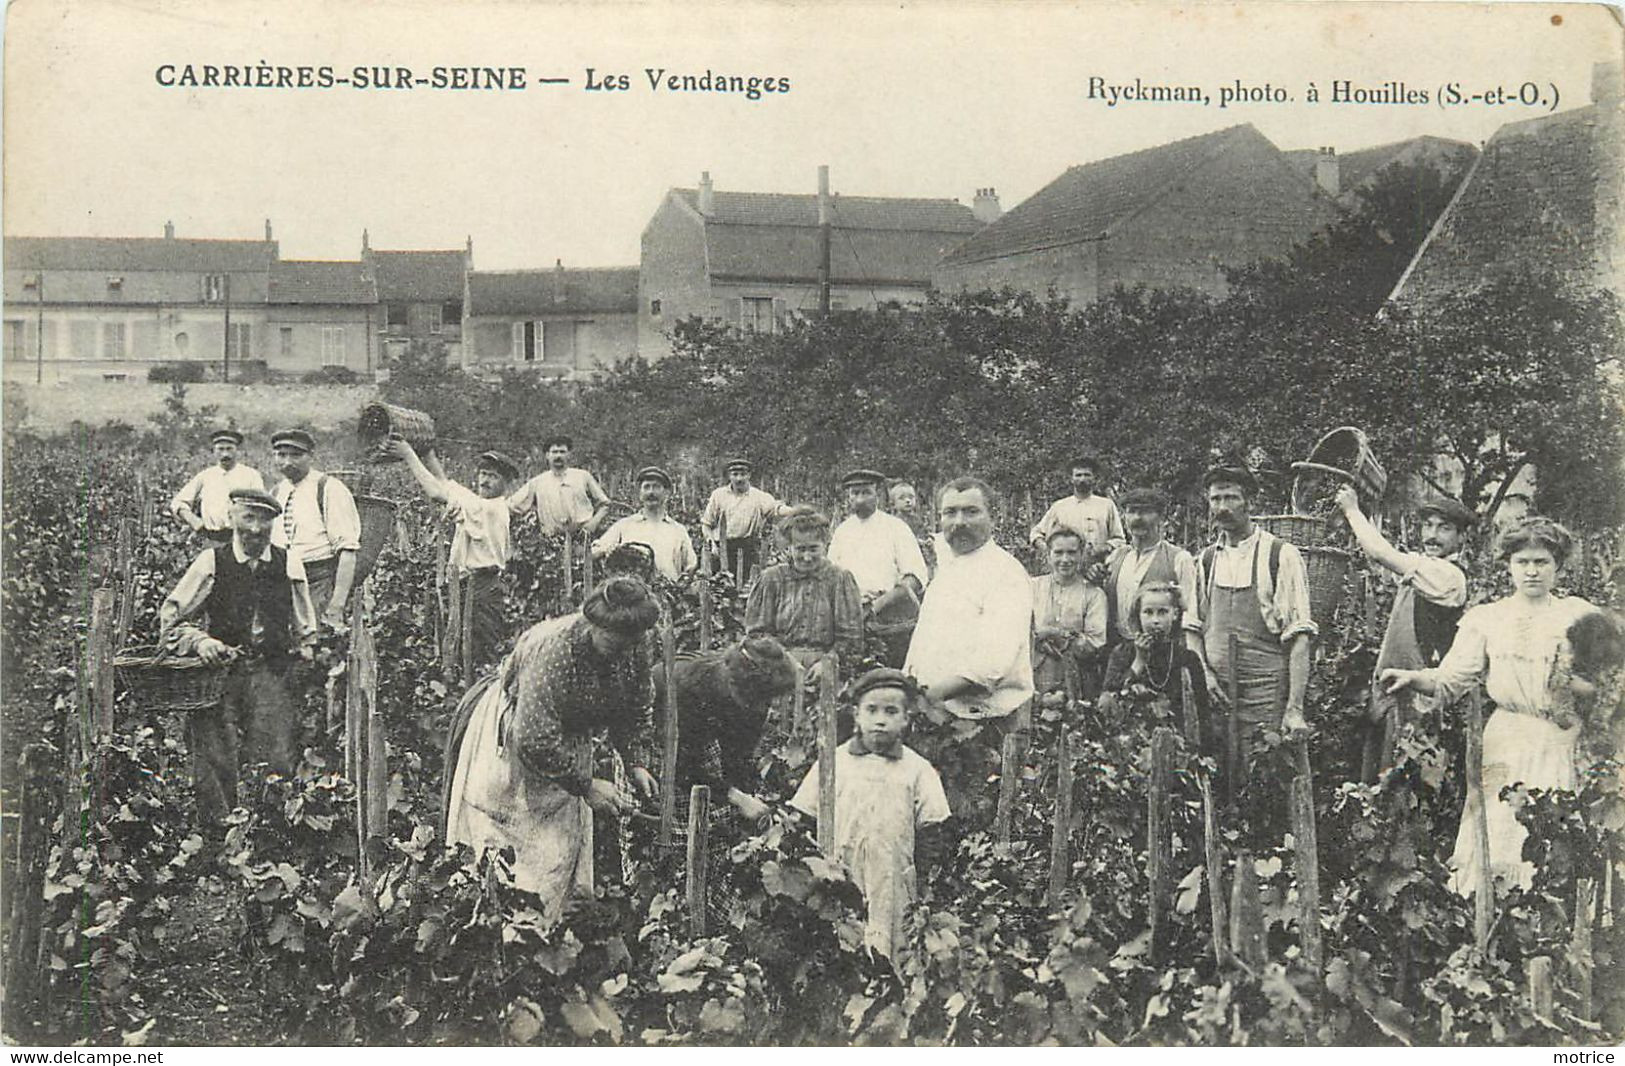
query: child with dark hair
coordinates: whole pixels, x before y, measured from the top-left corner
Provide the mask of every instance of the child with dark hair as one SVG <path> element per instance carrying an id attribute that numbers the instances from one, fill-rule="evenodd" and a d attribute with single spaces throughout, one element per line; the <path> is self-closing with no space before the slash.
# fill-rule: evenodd
<path id="1" fill-rule="evenodd" d="M 913 680 L 901 671 L 882 668 L 869 671 L 851 683 L 856 733 L 836 750 L 836 795 L 834 808 L 836 853 L 863 892 L 868 909 L 865 942 L 881 954 L 891 955 L 907 906 L 915 899 L 917 888 L 916 846 L 930 827 L 946 822 L 951 813 L 938 773 L 929 762 L 902 742 L 912 715 L 923 695 Z M 819 805 L 819 767 L 816 762 L 790 802 L 794 808 L 816 816 Z"/>

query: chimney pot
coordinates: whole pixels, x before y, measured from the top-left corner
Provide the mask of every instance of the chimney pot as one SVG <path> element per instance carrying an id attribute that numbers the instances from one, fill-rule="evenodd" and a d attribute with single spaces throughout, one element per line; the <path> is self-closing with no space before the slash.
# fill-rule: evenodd
<path id="1" fill-rule="evenodd" d="M 166 221 L 164 228 L 164 235 L 165 239 L 175 239 L 175 227 L 173 221 Z"/>
<path id="2" fill-rule="evenodd" d="M 362 238 L 362 252 L 364 256 L 371 250 L 370 248 L 369 231 L 364 227 Z"/>
<path id="3" fill-rule="evenodd" d="M 995 187 L 990 186 L 976 190 L 972 205 L 972 212 L 977 221 L 984 225 L 990 224 L 1002 216 L 1002 209 L 999 202 Z"/>
<path id="4" fill-rule="evenodd" d="M 266 218 L 264 222 L 264 239 L 268 242 L 273 240 L 273 234 L 272 223 L 270 219 Z"/>

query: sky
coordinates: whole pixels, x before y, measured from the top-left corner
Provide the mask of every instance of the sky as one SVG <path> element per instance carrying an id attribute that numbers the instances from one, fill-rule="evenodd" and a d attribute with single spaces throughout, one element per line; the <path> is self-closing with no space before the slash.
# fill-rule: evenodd
<path id="1" fill-rule="evenodd" d="M 4 38 L 4 232 L 8 235 L 160 236 L 168 220 L 182 237 L 259 238 L 269 217 L 284 258 L 355 259 L 365 227 L 375 248 L 453 248 L 472 235 L 477 269 L 637 264 L 641 231 L 669 187 L 694 185 L 703 169 L 721 190 L 813 192 L 823 163 L 837 194 L 971 198 L 977 188 L 994 186 L 1007 210 L 1071 166 L 1248 121 L 1283 149 L 1331 145 L 1344 152 L 1425 134 L 1482 143 L 1503 124 L 1545 114 L 1555 88 L 1562 111 L 1588 103 L 1592 64 L 1622 56 L 1617 13 L 1599 6 L 1518 4 L 905 2 L 681 3 L 212 1 L 206 5 L 154 0 L 13 0 Z M 187 87 L 159 85 L 160 66 L 257 65 L 405 66 L 424 77 L 436 66 L 525 66 L 527 78 L 568 77 L 568 84 L 488 91 Z M 651 92 L 647 68 L 789 78 L 790 91 L 752 101 L 739 94 Z M 1200 85 L 1211 103 L 1118 103 L 1088 98 L 1091 78 L 1110 84 Z M 1428 104 L 1330 104 L 1334 80 L 1428 93 Z M 1514 94 L 1526 82 L 1538 87 L 1539 103 L 1440 103 L 1441 87 L 1456 82 L 1465 97 L 1499 86 Z M 1219 105 L 1221 88 L 1285 91 L 1288 101 Z M 586 68 L 630 75 L 626 91 L 588 91 Z M 1310 82 L 1323 94 L 1319 105 L 1305 101 Z"/>

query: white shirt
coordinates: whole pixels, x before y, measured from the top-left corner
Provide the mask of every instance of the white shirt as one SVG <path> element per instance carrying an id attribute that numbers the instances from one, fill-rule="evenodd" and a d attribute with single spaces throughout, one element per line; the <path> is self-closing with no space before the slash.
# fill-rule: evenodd
<path id="1" fill-rule="evenodd" d="M 207 634 L 201 629 L 183 624 L 200 610 L 209 597 L 215 581 L 215 549 L 209 548 L 199 554 L 161 606 L 160 611 L 161 628 L 172 633 L 172 647 L 183 653 L 192 651 Z M 309 595 L 306 572 L 299 557 L 290 551 L 286 558 L 286 574 L 290 582 L 292 601 L 292 619 L 295 638 L 302 641 L 316 630 L 316 617 Z M 232 543 L 233 556 L 240 565 L 249 562 L 240 542 L 234 537 Z M 269 562 L 272 557 L 269 545 L 260 555 L 259 562 Z"/>
<path id="2" fill-rule="evenodd" d="M 1318 635 L 1318 627 L 1312 618 L 1305 565 L 1298 549 L 1289 542 L 1282 542 L 1278 576 L 1271 583 L 1268 558 L 1274 536 L 1261 528 L 1256 528 L 1246 539 L 1231 545 L 1222 540 L 1216 546 L 1213 562 L 1213 574 L 1200 573 L 1202 595 L 1205 599 L 1209 585 L 1236 590 L 1253 584 L 1266 630 L 1280 637 L 1282 644 L 1301 633 Z M 1204 602 L 1202 614 L 1205 619 L 1210 614 Z M 1249 561 L 1254 573 L 1248 574 Z"/>
<path id="3" fill-rule="evenodd" d="M 503 568 L 511 557 L 510 538 L 510 513 L 508 500 L 501 496 L 490 498 L 482 497 L 457 482 L 447 479 L 443 484 L 447 495 L 446 511 L 457 523 L 449 558 L 450 563 L 464 572 L 491 567 Z"/>
<path id="4" fill-rule="evenodd" d="M 284 478 L 275 488 L 275 497 L 284 512 L 273 524 L 270 541 L 273 545 L 288 549 L 306 563 L 324 561 L 345 550 L 358 550 L 360 541 L 360 519 L 352 494 L 340 480 L 311 468 L 297 486 Z M 319 506 L 318 484 L 325 477 L 325 488 L 320 495 L 325 498 L 325 508 Z"/>
<path id="5" fill-rule="evenodd" d="M 1117 632 L 1127 635 L 1139 632 L 1139 621 L 1134 616 L 1134 602 L 1156 555 L 1164 542 L 1160 541 L 1142 553 L 1131 544 L 1126 545 L 1114 592 Z M 1183 630 L 1201 632 L 1197 569 L 1193 557 L 1182 548 L 1173 547 L 1176 583 L 1181 593 Z"/>
<path id="6" fill-rule="evenodd" d="M 655 564 L 661 573 L 669 579 L 676 580 L 683 574 L 697 569 L 698 561 L 691 539 L 685 527 L 667 515 L 651 522 L 641 511 L 614 522 L 592 545 L 593 556 L 604 556 L 623 543 L 642 543 L 653 551 Z"/>
<path id="7" fill-rule="evenodd" d="M 980 699 L 954 698 L 946 704 L 957 715 L 970 718 L 1006 715 L 1034 695 L 1030 639 L 1033 609 L 1030 579 L 1021 563 L 990 539 L 977 550 L 963 556 L 949 551 L 939 556 L 937 573 L 924 598 L 904 668 L 928 689 L 961 676 L 990 690 L 991 696 Z"/>
<path id="8" fill-rule="evenodd" d="M 237 489 L 264 491 L 263 477 L 256 469 L 237 463 L 229 471 L 217 465 L 204 469 L 190 479 L 173 498 L 170 505 L 171 511 L 178 516 L 183 505 L 192 509 L 202 520 L 205 528 L 211 530 L 231 529 L 230 506 L 230 492 Z"/>
<path id="9" fill-rule="evenodd" d="M 1055 501 L 1031 531 L 1031 541 L 1038 542 L 1045 540 L 1054 529 L 1061 527 L 1069 528 L 1082 535 L 1091 549 L 1098 553 L 1125 542 L 1125 532 L 1117 506 L 1111 499 L 1095 494 L 1082 501 L 1074 494 Z"/>
<path id="10" fill-rule="evenodd" d="M 607 495 L 594 476 L 586 470 L 572 467 L 559 474 L 550 469 L 533 477 L 508 498 L 509 511 L 520 513 L 533 506 L 542 531 L 552 535 L 562 534 L 567 524 L 573 529 L 585 526 L 599 506 L 609 502 Z"/>
<path id="11" fill-rule="evenodd" d="M 834 529 L 827 554 L 831 562 L 851 572 L 856 580 L 861 594 L 866 598 L 873 598 L 889 592 L 906 576 L 913 575 L 924 589 L 929 579 L 925 561 L 912 529 L 902 519 L 878 509 L 865 520 L 852 513 Z"/>
<path id="12" fill-rule="evenodd" d="M 710 494 L 701 518 L 701 526 L 709 539 L 719 539 L 719 518 L 726 517 L 726 535 L 731 539 L 757 536 L 765 530 L 769 522 L 781 512 L 782 506 L 775 496 L 752 485 L 744 493 L 735 492 L 731 485 L 722 485 Z"/>

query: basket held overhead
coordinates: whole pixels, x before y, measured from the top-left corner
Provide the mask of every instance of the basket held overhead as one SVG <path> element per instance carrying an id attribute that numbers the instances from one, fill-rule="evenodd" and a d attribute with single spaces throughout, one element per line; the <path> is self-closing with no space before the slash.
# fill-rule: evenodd
<path id="1" fill-rule="evenodd" d="M 398 434 L 419 450 L 435 441 L 436 433 L 432 417 L 424 412 L 381 402 L 372 402 L 362 408 L 358 422 L 358 435 L 369 460 L 375 462 L 393 462 L 395 458 L 383 450 L 382 446 L 392 433 Z"/>
<path id="2" fill-rule="evenodd" d="M 1354 427 L 1339 427 L 1326 434 L 1316 444 L 1305 461 L 1291 464 L 1295 475 L 1292 491 L 1292 509 L 1295 513 L 1312 515 L 1329 514 L 1334 510 L 1333 498 L 1337 489 L 1345 484 L 1354 485 L 1366 507 L 1375 507 L 1381 500 L 1386 488 L 1387 474 L 1375 455 L 1364 432 Z"/>

